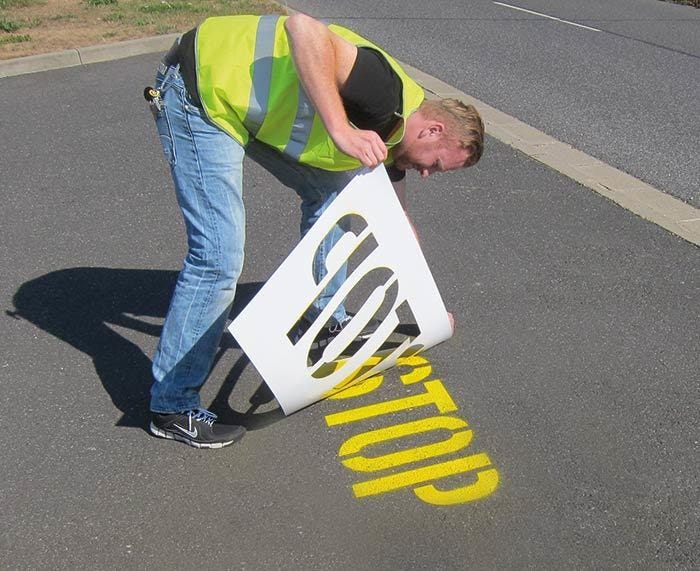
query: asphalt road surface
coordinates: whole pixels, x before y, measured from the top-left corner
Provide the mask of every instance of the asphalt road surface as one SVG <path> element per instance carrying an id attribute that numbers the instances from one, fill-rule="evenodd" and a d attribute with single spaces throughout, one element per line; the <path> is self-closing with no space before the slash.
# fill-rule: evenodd
<path id="1" fill-rule="evenodd" d="M 700 145 L 700 112 L 698 105 L 700 78 L 700 10 L 657 0 L 586 0 L 518 0 L 499 2 L 488 0 L 379 3 L 369 0 L 296 0 L 288 3 L 294 8 L 353 28 L 410 64 L 564 142 L 700 208 L 700 178 L 695 151 Z"/>
<path id="2" fill-rule="evenodd" d="M 420 181 L 411 177 L 410 201 L 426 258 L 458 328 L 454 338 L 384 376 L 382 383 L 366 394 L 322 402 L 285 418 L 236 344 L 225 347 L 204 391 L 204 401 L 224 418 L 244 423 L 250 429 L 242 442 L 220 451 L 200 451 L 149 436 L 145 431 L 150 361 L 185 245 L 183 230 L 160 147 L 140 91 L 151 81 L 157 55 L 0 80 L 3 197 L 1 267 L 0 443 L 3 451 L 0 546 L 6 569 L 158 569 L 203 566 L 242 569 L 698 568 L 698 249 L 494 140 L 477 167 Z M 246 164 L 247 260 L 239 291 L 241 305 L 269 277 L 297 241 L 297 198 L 254 164 Z M 385 436 L 407 424 L 444 428 L 393 440 Z M 429 391 L 441 391 L 441 398 L 419 401 Z"/>

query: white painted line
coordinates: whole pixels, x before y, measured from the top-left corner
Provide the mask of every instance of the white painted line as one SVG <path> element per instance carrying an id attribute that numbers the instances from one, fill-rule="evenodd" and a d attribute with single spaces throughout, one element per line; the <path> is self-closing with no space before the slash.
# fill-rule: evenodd
<path id="1" fill-rule="evenodd" d="M 501 6 L 525 12 L 531 14 L 550 19 L 554 20 L 570 25 L 578 27 L 592 31 L 601 32 L 601 30 L 559 18 L 541 13 L 523 8 L 517 6 L 511 5 L 496 1 L 493 2 L 493 3 Z"/>

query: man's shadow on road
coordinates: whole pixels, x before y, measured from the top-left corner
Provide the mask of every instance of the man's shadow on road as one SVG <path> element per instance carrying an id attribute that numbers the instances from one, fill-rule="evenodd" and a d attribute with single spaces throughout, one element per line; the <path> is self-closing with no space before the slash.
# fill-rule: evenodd
<path id="1" fill-rule="evenodd" d="M 115 405 L 124 414 L 116 425 L 146 427 L 151 381 L 151 359 L 135 344 L 116 332 L 111 326 L 126 328 L 159 338 L 162 327 L 140 318 L 164 319 L 178 274 L 173 271 L 84 267 L 55 271 L 27 282 L 20 286 L 13 298 L 15 310 L 7 313 L 12 316 L 25 319 L 91 357 L 100 380 Z M 229 398 L 236 382 L 250 362 L 243 353 L 227 376 L 211 407 L 224 421 L 243 425 L 250 429 L 261 428 L 283 418 L 280 408 L 264 413 L 255 413 L 259 405 L 272 401 L 273 395 L 263 382 L 251 398 L 248 410 L 243 412 L 233 411 L 229 405 Z M 235 317 L 260 289 L 263 282 L 239 283 L 231 316 Z M 233 338 L 225 334 L 215 364 L 228 348 L 237 347 Z"/>

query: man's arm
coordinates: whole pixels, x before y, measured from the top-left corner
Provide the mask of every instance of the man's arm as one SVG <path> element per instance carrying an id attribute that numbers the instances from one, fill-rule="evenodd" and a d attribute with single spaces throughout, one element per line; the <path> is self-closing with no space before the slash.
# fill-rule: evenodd
<path id="1" fill-rule="evenodd" d="M 300 81 L 334 142 L 341 151 L 359 160 L 363 165 L 373 168 L 387 159 L 387 149 L 379 136 L 373 131 L 355 129 L 349 123 L 340 94 L 340 89 L 349 76 L 357 56 L 356 46 L 333 33 L 321 22 L 302 14 L 295 14 L 286 20 L 285 27 L 289 40 L 292 55 Z"/>

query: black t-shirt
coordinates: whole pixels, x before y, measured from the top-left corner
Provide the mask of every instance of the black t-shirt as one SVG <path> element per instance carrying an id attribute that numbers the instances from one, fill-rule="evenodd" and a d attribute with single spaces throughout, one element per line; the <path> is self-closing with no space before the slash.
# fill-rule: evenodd
<path id="1" fill-rule="evenodd" d="M 378 52 L 372 49 L 360 47 L 358 51 L 356 60 L 345 84 L 340 91 L 346 113 L 351 123 L 358 128 L 377 132 L 383 140 L 387 140 L 397 123 L 398 119 L 397 113 L 401 112 L 401 81 L 384 57 Z"/>
<path id="2" fill-rule="evenodd" d="M 402 110 L 402 87 L 401 80 L 381 53 L 371 48 L 359 47 L 355 63 L 345 84 L 340 91 L 346 113 L 351 123 L 357 128 L 375 131 L 385 142 L 401 120 L 399 116 Z M 405 172 L 390 166 L 387 171 L 392 182 L 401 181 L 405 176 Z"/>
<path id="3" fill-rule="evenodd" d="M 340 93 L 348 119 L 356 128 L 375 131 L 385 142 L 397 125 L 402 108 L 402 87 L 401 80 L 383 56 L 376 50 L 360 46 L 356 60 L 347 80 Z M 195 57 L 195 46 L 196 28 L 184 34 L 181 39 L 178 54 L 181 74 L 191 100 L 195 105 L 202 107 L 198 92 Z M 391 181 L 396 182 L 404 179 L 405 173 L 390 165 L 387 169 Z"/>

